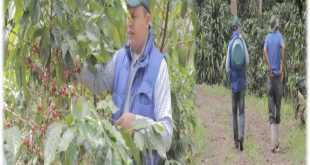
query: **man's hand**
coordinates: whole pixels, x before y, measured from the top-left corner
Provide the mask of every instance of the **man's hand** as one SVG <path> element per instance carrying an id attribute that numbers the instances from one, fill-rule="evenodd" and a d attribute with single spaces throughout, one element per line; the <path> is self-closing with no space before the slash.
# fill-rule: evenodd
<path id="1" fill-rule="evenodd" d="M 274 76 L 271 69 L 268 70 L 268 75 L 271 80 L 275 77 Z"/>
<path id="2" fill-rule="evenodd" d="M 136 115 L 132 113 L 125 113 L 116 121 L 116 125 L 119 126 L 124 127 L 129 134 L 132 135 L 133 131 L 132 127 L 132 123 L 135 119 L 136 121 Z"/>

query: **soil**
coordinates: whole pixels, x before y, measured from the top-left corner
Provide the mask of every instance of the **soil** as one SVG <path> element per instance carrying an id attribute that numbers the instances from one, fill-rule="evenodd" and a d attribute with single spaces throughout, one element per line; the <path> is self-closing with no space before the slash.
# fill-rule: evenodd
<path id="1" fill-rule="evenodd" d="M 283 148 L 281 145 L 281 137 L 287 137 L 292 129 L 297 126 L 294 120 L 287 122 L 281 122 L 279 128 L 280 136 L 280 151 L 277 153 L 271 153 L 270 126 L 268 120 L 267 107 L 258 107 L 261 105 L 249 105 L 245 100 L 245 127 L 244 150 L 242 152 L 234 147 L 232 122 L 231 101 L 231 96 L 227 94 L 217 95 L 209 93 L 205 89 L 205 85 L 198 85 L 195 87 L 196 97 L 196 106 L 197 114 L 205 132 L 206 136 L 205 148 L 198 156 L 198 164 L 240 164 L 249 165 L 254 164 L 287 165 L 291 163 L 285 155 L 288 154 L 288 148 Z M 267 113 L 258 113 L 256 108 L 260 108 Z"/>

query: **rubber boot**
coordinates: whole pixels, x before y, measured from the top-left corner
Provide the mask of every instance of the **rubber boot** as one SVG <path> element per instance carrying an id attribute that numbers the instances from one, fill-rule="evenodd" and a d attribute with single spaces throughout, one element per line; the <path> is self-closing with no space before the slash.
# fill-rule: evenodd
<path id="1" fill-rule="evenodd" d="M 243 151 L 243 137 L 239 139 L 240 147 L 240 151 Z"/>
<path id="2" fill-rule="evenodd" d="M 235 148 L 238 149 L 239 147 L 239 141 L 237 140 L 235 140 Z"/>
<path id="3" fill-rule="evenodd" d="M 276 124 L 271 124 L 271 145 L 272 147 L 271 152 L 275 153 L 276 151 L 275 147 L 276 149 Z"/>
<path id="4" fill-rule="evenodd" d="M 275 127 L 275 151 L 278 152 L 279 152 L 279 124 L 276 124 Z"/>

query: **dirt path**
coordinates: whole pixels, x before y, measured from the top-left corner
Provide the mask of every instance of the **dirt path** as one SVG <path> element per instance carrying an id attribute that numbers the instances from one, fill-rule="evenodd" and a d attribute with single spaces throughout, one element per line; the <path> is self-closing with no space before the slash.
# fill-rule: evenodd
<path id="1" fill-rule="evenodd" d="M 223 92 L 226 94 L 216 94 L 210 93 L 205 89 L 205 85 L 198 85 L 195 87 L 196 97 L 196 105 L 197 113 L 206 135 L 206 147 L 199 156 L 199 164 L 242 164 L 246 165 L 253 164 L 275 164 L 286 165 L 291 164 L 286 156 L 288 152 L 288 149 L 282 147 L 279 153 L 273 154 L 270 150 L 270 125 L 269 125 L 265 107 L 259 107 L 262 105 L 249 105 L 246 100 L 245 117 L 245 129 L 244 152 L 235 149 L 233 141 L 231 109 L 231 97 L 229 92 Z M 280 137 L 286 137 L 294 126 L 293 120 L 292 122 L 281 123 L 280 128 Z M 262 111 L 257 111 L 257 109 L 262 109 Z"/>

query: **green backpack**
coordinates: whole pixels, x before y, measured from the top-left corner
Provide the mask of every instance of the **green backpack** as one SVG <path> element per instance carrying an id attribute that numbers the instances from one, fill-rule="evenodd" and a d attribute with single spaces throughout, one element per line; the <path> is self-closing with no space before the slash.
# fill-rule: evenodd
<path id="1" fill-rule="evenodd" d="M 235 37 L 233 40 L 231 48 L 231 67 L 232 67 L 237 70 L 242 68 L 245 62 L 245 50 L 244 46 L 243 41 L 240 37 Z"/>

